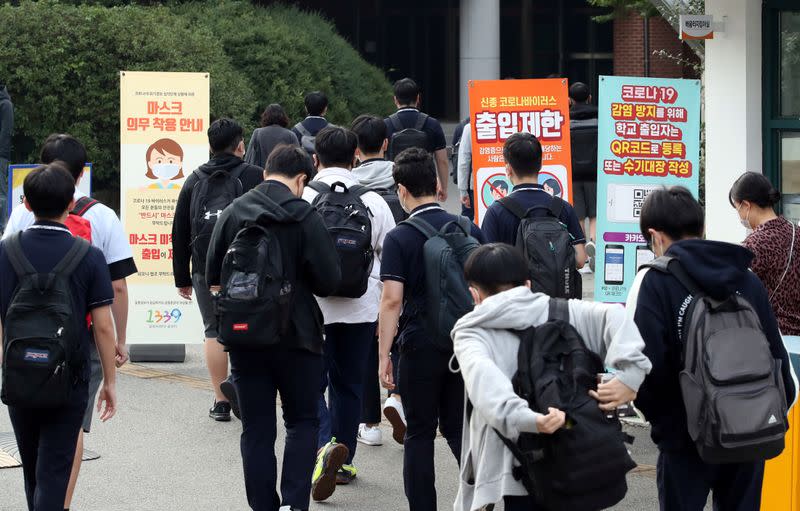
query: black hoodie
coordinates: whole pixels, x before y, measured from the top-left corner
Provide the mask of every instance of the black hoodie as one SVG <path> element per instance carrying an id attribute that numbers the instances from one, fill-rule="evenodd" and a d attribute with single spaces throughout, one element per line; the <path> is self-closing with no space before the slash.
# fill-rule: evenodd
<path id="1" fill-rule="evenodd" d="M 652 361 L 652 370 L 639 390 L 636 404 L 652 425 L 652 439 L 662 450 L 680 450 L 695 447 L 687 432 L 687 420 L 679 383 L 679 374 L 682 369 L 679 323 L 691 302 L 690 293 L 674 276 L 651 270 L 638 276 L 627 305 L 635 307 L 635 321 L 645 342 L 644 354 Z M 723 299 L 734 293 L 741 295 L 753 306 L 758 315 L 767 338 L 774 358 L 781 361 L 787 400 L 790 404 L 795 400 L 796 390 L 790 360 L 782 340 L 765 288 L 757 276 L 748 269 L 753 255 L 747 248 L 727 243 L 695 239 L 674 242 L 665 254 L 675 257 L 700 287 L 713 298 Z"/>
<path id="2" fill-rule="evenodd" d="M 0 84 L 0 159 L 10 160 L 11 156 L 11 138 L 13 134 L 14 120 L 14 108 L 6 87 Z"/>
<path id="3" fill-rule="evenodd" d="M 172 230 L 173 262 L 173 271 L 176 288 L 188 287 L 192 285 L 191 274 L 197 273 L 203 274 L 205 269 L 200 261 L 196 261 L 192 253 L 192 248 L 190 207 L 192 200 L 193 189 L 200 179 L 194 172 L 186 178 L 180 192 L 175 211 Z M 232 171 L 243 166 L 240 176 L 243 194 L 264 181 L 264 169 L 244 162 L 241 158 L 232 154 L 225 153 L 215 156 L 196 170 L 199 172 L 210 175 L 219 170 Z"/>
<path id="4" fill-rule="evenodd" d="M 309 203 L 293 195 L 287 186 L 279 182 L 268 180 L 234 201 L 222 214 L 217 222 L 211 239 L 207 256 L 206 277 L 209 286 L 219 285 L 224 256 L 236 235 L 245 224 L 257 223 L 268 227 L 275 236 L 281 248 L 286 274 L 294 276 L 295 292 L 290 329 L 281 342 L 281 346 L 291 349 L 302 349 L 317 353 L 322 353 L 323 317 L 314 295 L 322 297 L 328 296 L 338 288 L 341 276 L 338 255 L 322 219 Z"/>
<path id="5" fill-rule="evenodd" d="M 570 120 L 577 120 L 598 119 L 598 110 L 597 106 L 591 104 L 585 103 L 574 103 L 570 108 Z"/>

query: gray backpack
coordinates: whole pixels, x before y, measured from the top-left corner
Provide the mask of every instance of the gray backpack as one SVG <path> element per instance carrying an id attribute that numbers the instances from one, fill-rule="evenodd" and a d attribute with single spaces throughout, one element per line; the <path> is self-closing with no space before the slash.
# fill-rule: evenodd
<path id="1" fill-rule="evenodd" d="M 645 266 L 674 276 L 692 294 L 692 300 L 684 316 L 680 335 L 683 346 L 683 367 L 679 379 L 687 417 L 688 433 L 694 442 L 702 461 L 713 464 L 763 461 L 777 456 L 784 450 L 784 437 L 788 428 L 786 395 L 781 374 L 781 362 L 773 357 L 759 319 L 753 307 L 741 296 L 734 294 L 721 301 L 713 299 L 698 286 L 676 259 L 669 257 L 660 257 Z"/>
<path id="2" fill-rule="evenodd" d="M 301 134 L 300 144 L 310 155 L 315 154 L 315 141 L 316 135 L 312 135 L 312 133 L 300 122 L 293 127 Z"/>

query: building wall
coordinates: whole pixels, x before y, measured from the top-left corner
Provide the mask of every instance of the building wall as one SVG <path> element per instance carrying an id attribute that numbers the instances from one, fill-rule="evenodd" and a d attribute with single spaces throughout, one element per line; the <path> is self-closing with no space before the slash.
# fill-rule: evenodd
<path id="1" fill-rule="evenodd" d="M 666 58 L 653 53 L 663 51 L 681 60 L 692 62 L 697 61 L 690 49 L 680 41 L 676 32 L 666 20 L 661 17 L 651 17 L 649 21 L 649 76 L 665 78 L 695 78 L 696 74 L 691 66 L 674 59 Z M 644 41 L 644 22 L 642 17 L 635 13 L 631 13 L 623 18 L 619 18 L 614 21 L 614 74 L 620 76 L 646 76 Z"/>

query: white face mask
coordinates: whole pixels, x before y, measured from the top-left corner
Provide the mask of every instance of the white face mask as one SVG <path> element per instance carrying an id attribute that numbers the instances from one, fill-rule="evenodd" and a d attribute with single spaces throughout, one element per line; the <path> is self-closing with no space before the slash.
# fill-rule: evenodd
<path id="1" fill-rule="evenodd" d="M 152 167 L 153 173 L 156 177 L 160 179 L 167 180 L 171 179 L 178 175 L 180 171 L 180 166 L 177 164 L 162 163 L 158 164 L 154 164 Z"/>
<path id="2" fill-rule="evenodd" d="M 401 195 L 398 194 L 398 202 L 400 203 L 401 209 L 407 213 L 408 214 L 410 214 L 410 211 L 403 200 Z"/>
<path id="3" fill-rule="evenodd" d="M 742 225 L 746 230 L 748 234 L 752 232 L 753 230 L 749 221 L 749 217 L 750 211 L 748 208 L 748 212 L 745 218 L 743 218 L 739 217 L 740 222 Z M 743 204 L 744 203 L 740 203 L 739 207 L 737 207 L 737 212 L 738 214 L 739 210 Z"/>

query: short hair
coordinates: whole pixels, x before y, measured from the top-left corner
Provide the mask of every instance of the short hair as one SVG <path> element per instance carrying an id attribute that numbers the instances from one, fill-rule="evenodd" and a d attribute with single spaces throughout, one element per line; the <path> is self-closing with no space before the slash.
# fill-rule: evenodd
<path id="1" fill-rule="evenodd" d="M 371 115 L 361 115 L 354 120 L 351 126 L 352 131 L 356 134 L 358 141 L 358 147 L 363 153 L 372 154 L 376 153 L 380 151 L 386 138 L 386 125 L 382 118 Z"/>
<path id="2" fill-rule="evenodd" d="M 87 154 L 84 146 L 75 138 L 67 134 L 51 134 L 45 141 L 40 154 L 40 162 L 44 164 L 50 164 L 57 160 L 61 162 L 63 167 L 72 175 L 74 181 L 77 181 L 83 171 L 87 161 Z"/>
<path id="3" fill-rule="evenodd" d="M 75 180 L 63 164 L 59 160 L 46 165 L 39 166 L 27 175 L 23 183 L 23 193 L 35 217 L 42 219 L 58 219 L 67 212 L 74 197 L 75 187 Z"/>
<path id="4" fill-rule="evenodd" d="M 243 128 L 235 120 L 228 118 L 220 118 L 212 123 L 208 128 L 207 133 L 212 154 L 216 155 L 228 152 L 233 152 L 243 140 Z"/>
<path id="5" fill-rule="evenodd" d="M 279 144 L 273 150 L 267 158 L 266 167 L 267 177 L 276 174 L 289 178 L 293 178 L 300 174 L 305 174 L 309 183 L 314 178 L 315 172 L 312 160 L 306 150 L 298 146 L 285 144 Z"/>
<path id="6" fill-rule="evenodd" d="M 415 102 L 420 93 L 420 88 L 414 80 L 410 78 L 403 78 L 394 83 L 393 88 L 394 96 L 401 105 L 409 105 Z"/>
<path id="7" fill-rule="evenodd" d="M 317 116 L 321 116 L 329 104 L 328 97 L 322 92 L 318 91 L 314 91 L 307 94 L 304 98 L 304 105 L 308 115 Z"/>
<path id="8" fill-rule="evenodd" d="M 527 262 L 520 251 L 513 246 L 503 243 L 490 243 L 478 247 L 468 258 L 464 266 L 465 278 L 469 284 L 482 290 L 490 295 L 493 295 L 511 288 L 524 285 L 530 278 Z"/>
<path id="9" fill-rule="evenodd" d="M 760 173 L 754 172 L 744 172 L 734 183 L 729 193 L 729 201 L 732 206 L 736 208 L 736 203 L 740 203 L 745 200 L 753 203 L 762 208 L 773 207 L 781 200 L 781 194 L 773 185 L 767 177 Z"/>
<path id="10" fill-rule="evenodd" d="M 491 184 L 494 188 L 501 189 L 505 191 L 508 191 L 509 187 L 505 180 L 499 178 L 494 181 Z"/>
<path id="11" fill-rule="evenodd" d="M 562 191 L 561 187 L 556 179 L 552 178 L 546 180 L 543 184 L 548 186 L 552 189 L 553 189 L 555 195 L 560 195 Z"/>
<path id="12" fill-rule="evenodd" d="M 574 102 L 579 103 L 584 103 L 588 102 L 591 92 L 589 88 L 585 83 L 580 82 L 576 82 L 569 86 L 569 96 Z"/>
<path id="13" fill-rule="evenodd" d="M 540 142 L 533 134 L 525 132 L 520 132 L 512 135 L 505 142 L 503 148 L 503 155 L 506 162 L 514 171 L 518 176 L 531 176 L 536 174 L 540 171 L 542 164 L 542 148 Z"/>
<path id="14" fill-rule="evenodd" d="M 687 188 L 680 186 L 671 186 L 673 187 L 653 190 L 647 197 L 641 209 L 640 222 L 641 232 L 649 244 L 651 240 L 650 229 L 662 232 L 674 240 L 679 240 L 694 237 L 702 237 L 704 230 L 704 212 L 702 207 Z"/>
<path id="15" fill-rule="evenodd" d="M 394 161 L 393 174 L 393 178 L 396 184 L 404 186 L 412 196 L 416 198 L 435 195 L 437 190 L 437 175 L 434 161 L 430 153 L 423 149 L 419 148 L 409 148 L 400 152 Z"/>
<path id="16" fill-rule="evenodd" d="M 348 168 L 352 166 L 357 144 L 357 136 L 351 131 L 342 127 L 329 125 L 321 130 L 315 137 L 315 151 L 320 163 L 325 167 L 339 167 Z"/>
<path id="17" fill-rule="evenodd" d="M 283 107 L 279 104 L 271 104 L 263 111 L 261 118 L 261 126 L 265 127 L 273 125 L 278 125 L 285 128 L 289 125 L 289 119 Z"/>

